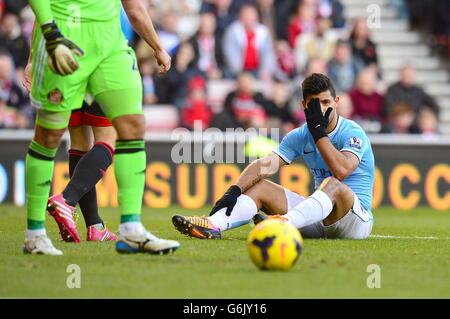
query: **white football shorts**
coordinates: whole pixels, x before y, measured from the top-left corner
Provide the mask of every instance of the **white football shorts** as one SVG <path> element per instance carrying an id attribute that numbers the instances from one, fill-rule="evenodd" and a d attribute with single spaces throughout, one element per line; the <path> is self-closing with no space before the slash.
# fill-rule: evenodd
<path id="1" fill-rule="evenodd" d="M 373 225 L 373 220 L 368 213 L 360 204 L 360 202 L 356 194 L 354 194 L 354 202 L 353 206 L 344 217 L 330 225 L 326 226 L 321 221 L 304 227 L 299 230 L 304 238 L 328 238 L 351 239 L 365 239 L 370 235 Z M 305 200 L 305 198 L 296 193 L 284 188 L 288 206 L 288 212 L 290 210 Z"/>

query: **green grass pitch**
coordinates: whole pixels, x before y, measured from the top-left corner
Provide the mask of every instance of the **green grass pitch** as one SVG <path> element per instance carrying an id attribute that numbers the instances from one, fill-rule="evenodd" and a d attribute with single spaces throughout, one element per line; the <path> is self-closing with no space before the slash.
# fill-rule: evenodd
<path id="1" fill-rule="evenodd" d="M 225 233 L 223 240 L 200 240 L 186 237 L 176 232 L 170 221 L 172 213 L 197 214 L 201 211 L 183 211 L 176 207 L 165 209 L 144 209 L 143 221 L 147 228 L 158 236 L 179 240 L 182 246 L 175 254 L 163 256 L 144 255 L 120 255 L 115 252 L 113 243 L 88 243 L 74 244 L 60 242 L 55 222 L 48 216 L 46 224 L 47 230 L 56 247 L 63 250 L 64 255 L 57 257 L 24 255 L 21 250 L 24 234 L 26 216 L 24 208 L 2 205 L 0 211 L 0 298 L 198 298 L 450 298 L 450 213 L 433 211 L 427 208 L 421 208 L 408 212 L 399 211 L 391 208 L 379 208 L 374 211 L 375 225 L 372 234 L 380 236 L 359 241 L 353 240 L 305 240 L 303 253 L 294 268 L 287 272 L 271 272 L 257 270 L 251 262 L 247 253 L 245 240 L 251 225 Z M 367 288 L 367 266 L 371 264 L 378 264 L 381 270 L 381 288 Z M 66 271 L 69 264 L 78 264 L 81 270 L 81 288 L 67 288 L 66 281 L 70 274 Z M 110 229 L 116 230 L 118 225 L 118 209 L 103 209 L 101 213 Z M 85 239 L 84 223 L 81 217 L 78 224 L 81 235 Z"/>

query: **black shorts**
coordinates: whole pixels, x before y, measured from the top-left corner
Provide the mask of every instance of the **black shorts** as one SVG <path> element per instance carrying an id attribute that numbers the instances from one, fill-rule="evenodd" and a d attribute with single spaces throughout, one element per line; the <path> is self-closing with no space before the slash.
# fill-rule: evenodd
<path id="1" fill-rule="evenodd" d="M 103 112 L 97 102 L 94 102 L 90 105 L 83 100 L 83 104 L 81 108 L 73 111 L 69 123 L 69 127 L 80 126 L 84 126 L 105 127 L 112 126 L 112 124 Z"/>

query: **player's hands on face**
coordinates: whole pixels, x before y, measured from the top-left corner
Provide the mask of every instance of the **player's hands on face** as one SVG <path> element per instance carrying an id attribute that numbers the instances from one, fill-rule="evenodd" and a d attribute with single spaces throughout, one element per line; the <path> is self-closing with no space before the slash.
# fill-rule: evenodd
<path id="1" fill-rule="evenodd" d="M 329 123 L 329 118 L 331 113 L 333 109 L 330 106 L 323 115 L 319 98 L 313 98 L 308 102 L 307 107 L 304 111 L 305 111 L 306 120 L 308 128 L 310 132 L 313 137 L 315 142 L 319 139 L 323 137 L 327 136 L 326 129 Z"/>
<path id="2" fill-rule="evenodd" d="M 28 63 L 25 68 L 24 73 L 22 84 L 25 89 L 29 92 L 31 91 L 31 77 L 32 63 Z"/>
<path id="3" fill-rule="evenodd" d="M 162 74 L 168 72 L 171 66 L 171 58 L 165 49 L 158 51 L 155 52 L 155 57 L 159 67 L 159 73 Z"/>
<path id="4" fill-rule="evenodd" d="M 210 214 L 210 216 L 211 216 L 221 209 L 226 208 L 226 216 L 230 216 L 233 209 L 237 201 L 237 199 L 241 194 L 242 193 L 240 188 L 236 185 L 232 185 L 225 193 L 215 204 Z"/>
<path id="5" fill-rule="evenodd" d="M 79 56 L 83 56 L 84 52 L 74 43 L 63 36 L 54 22 L 52 22 L 41 26 L 42 32 L 45 39 L 46 50 L 47 50 L 49 56 L 48 63 L 53 72 L 63 76 L 74 73 L 79 67 L 79 65 L 74 56 L 73 53 Z"/>

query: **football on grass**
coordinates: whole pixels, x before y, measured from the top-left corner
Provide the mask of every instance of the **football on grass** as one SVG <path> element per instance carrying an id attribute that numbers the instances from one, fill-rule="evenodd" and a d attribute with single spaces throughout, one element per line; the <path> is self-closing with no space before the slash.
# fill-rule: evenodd
<path id="1" fill-rule="evenodd" d="M 274 218 L 269 218 L 257 224 L 248 235 L 247 242 L 248 252 L 253 263 L 259 268 L 265 270 L 288 270 L 296 263 L 301 253 L 303 246 L 303 239 L 299 231 L 289 222 Z"/>

